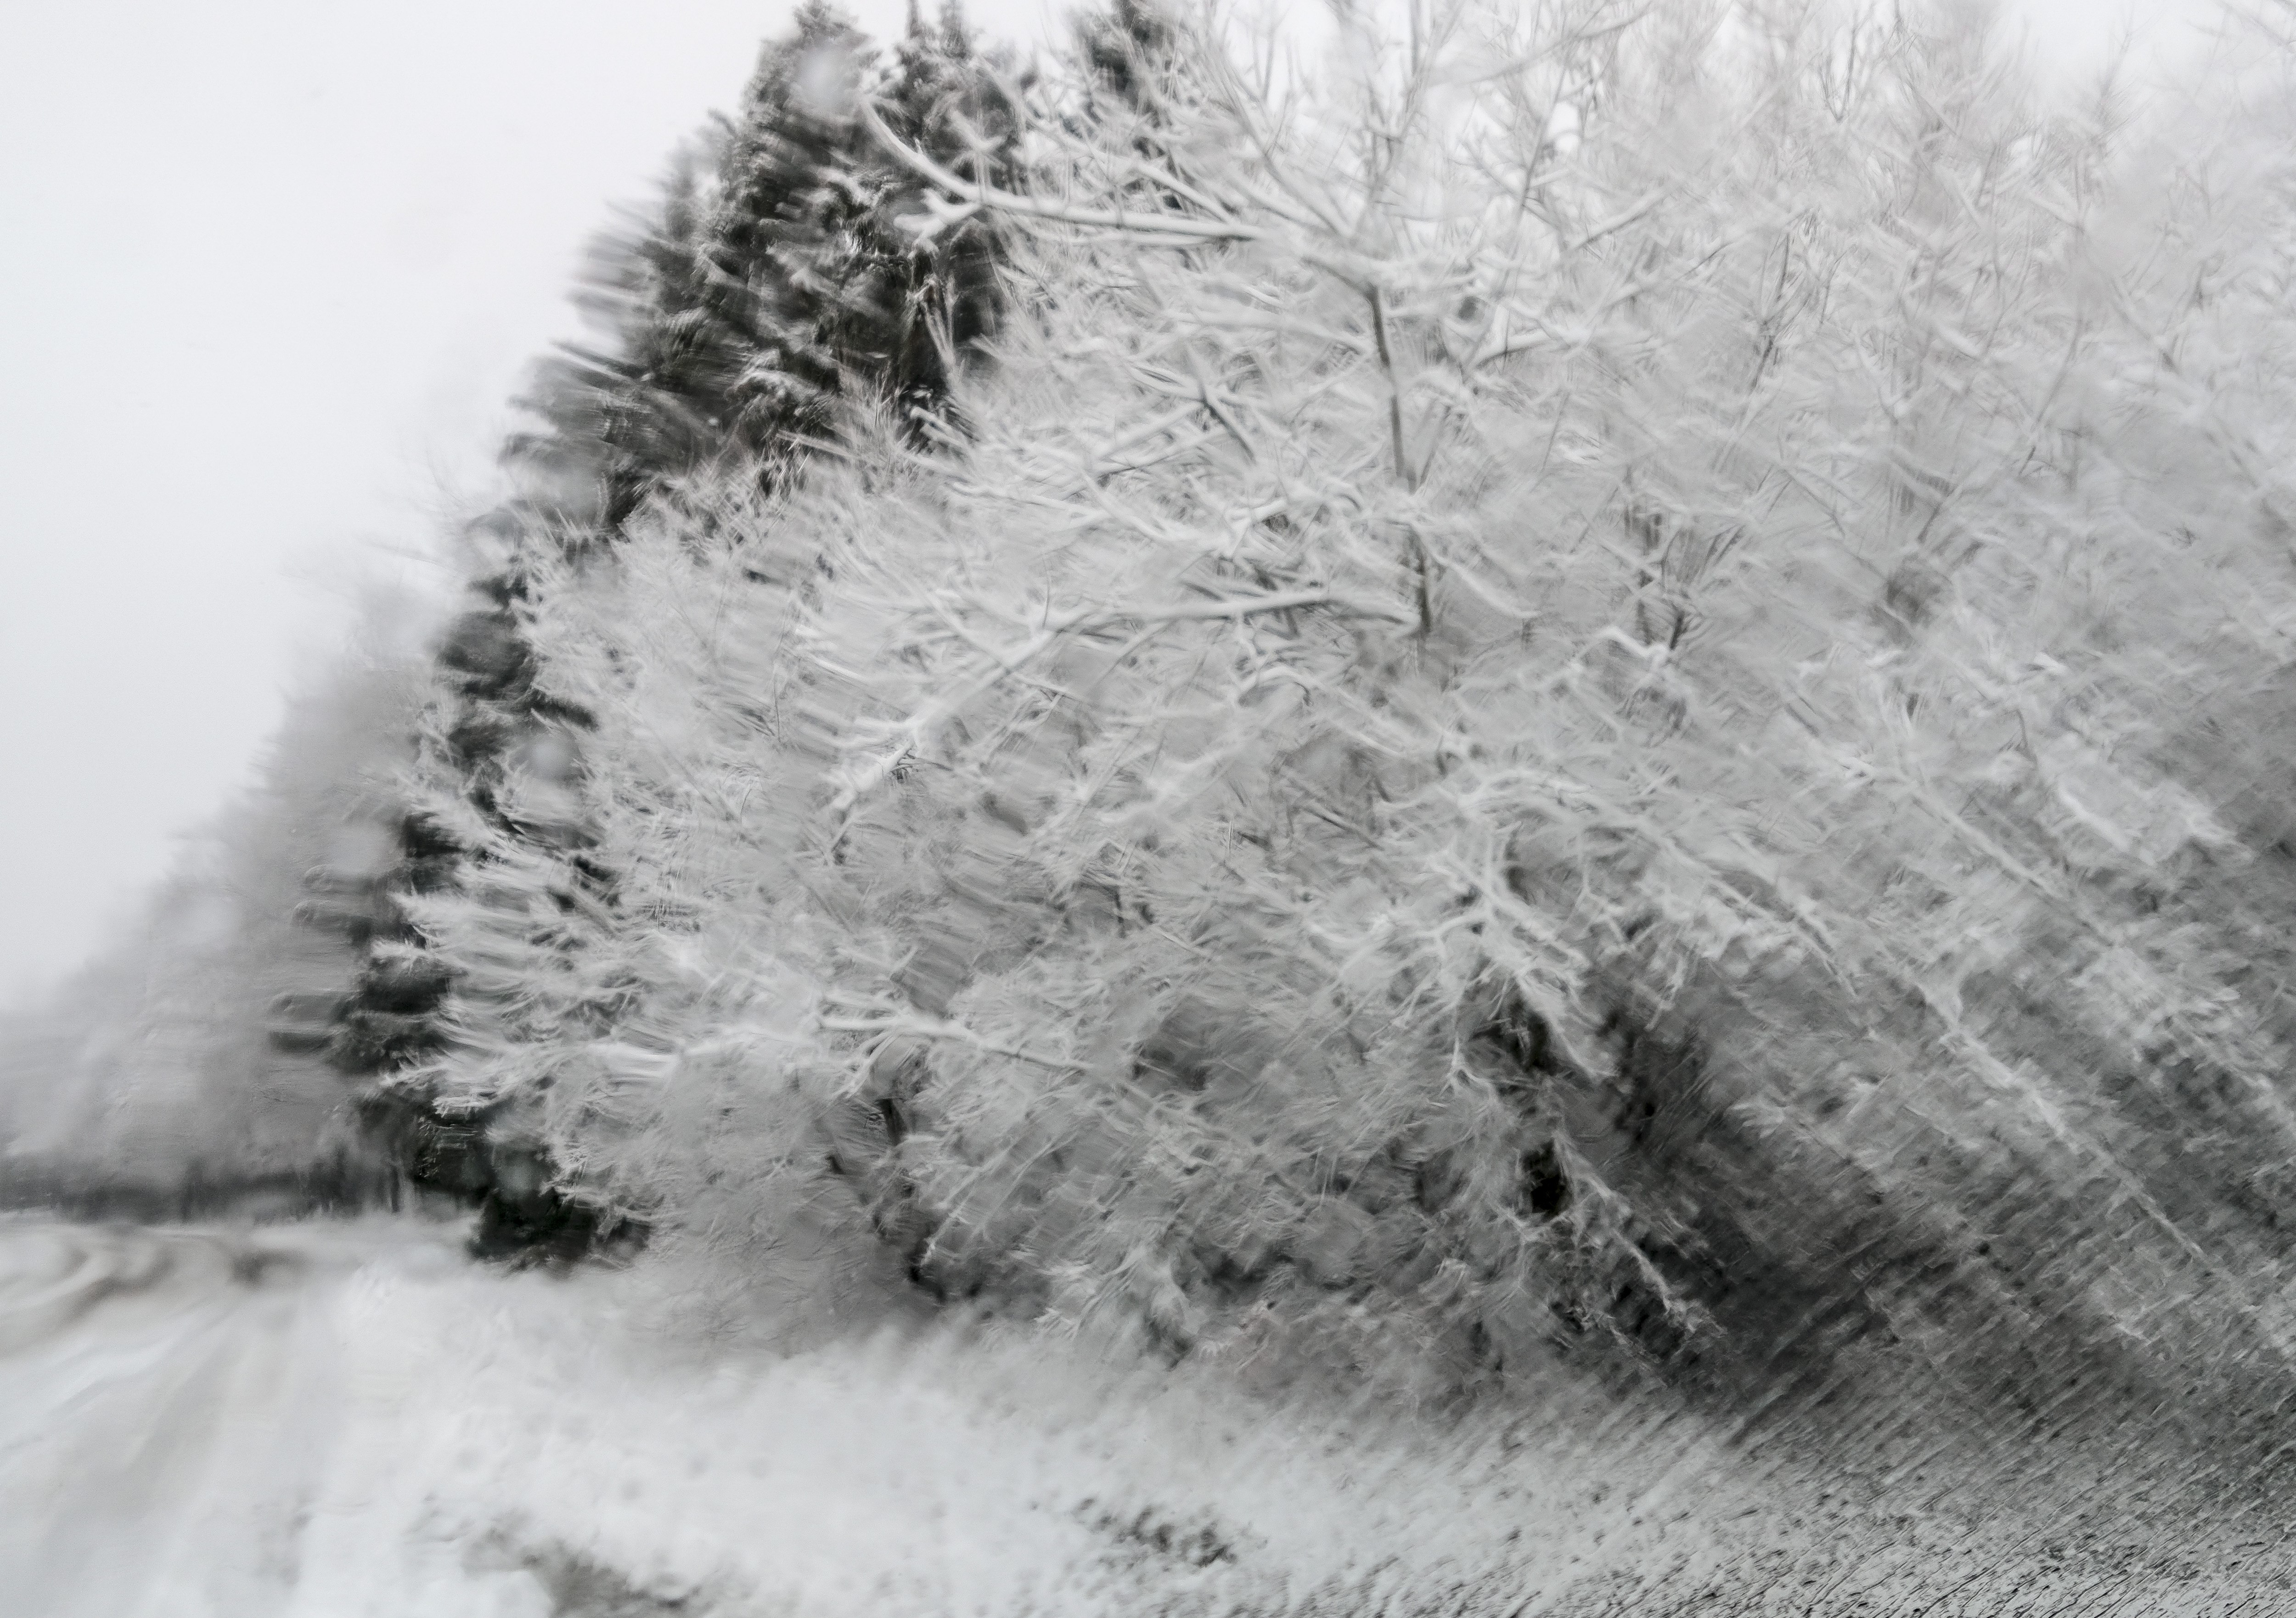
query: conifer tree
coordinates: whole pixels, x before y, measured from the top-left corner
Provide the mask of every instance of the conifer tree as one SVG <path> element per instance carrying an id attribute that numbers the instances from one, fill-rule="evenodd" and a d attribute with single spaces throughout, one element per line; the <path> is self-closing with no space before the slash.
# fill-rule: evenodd
<path id="1" fill-rule="evenodd" d="M 902 139 L 963 168 L 982 163 L 1009 180 L 1017 127 L 1013 110 L 953 8 L 936 29 L 914 16 L 890 73 L 879 75 L 868 41 L 832 9 L 816 2 L 800 11 L 793 37 L 768 49 L 735 119 L 679 164 L 659 221 L 638 237 L 603 243 L 587 294 L 614 338 L 607 351 L 571 349 L 548 368 L 532 402 L 546 429 L 513 443 L 512 455 L 563 466 L 570 457 L 595 481 L 602 526 L 611 532 L 646 498 L 719 461 L 753 463 L 770 483 L 809 442 L 834 434 L 840 400 L 857 391 L 887 396 L 913 416 L 945 397 L 954 356 L 975 351 L 996 323 L 993 224 L 974 219 L 923 247 L 898 221 L 915 207 L 916 181 L 889 160 L 854 114 L 865 88 Z"/>
<path id="2" fill-rule="evenodd" d="M 363 1083 L 365 1113 L 412 1180 L 483 1204 L 483 1246 L 584 1245 L 595 1234 L 595 1217 L 556 1187 L 556 1168 L 516 1121 L 506 1091 L 547 1090 L 549 1051 L 611 1024 L 619 1009 L 608 962 L 618 922 L 616 875 L 591 857 L 580 755 L 588 716 L 540 688 L 527 636 L 537 559 L 610 553 L 632 516 L 701 472 L 738 467 L 769 490 L 859 402 L 882 401 L 918 435 L 998 322 L 996 227 L 980 218 L 924 241 L 900 224 L 914 209 L 919 181 L 889 157 L 856 112 L 865 94 L 903 142 L 961 171 L 1004 184 L 1015 181 L 1018 109 L 953 4 L 935 28 L 914 14 L 888 69 L 848 20 L 811 0 L 787 38 L 768 45 L 737 114 L 680 159 L 654 221 L 598 249 L 583 299 L 607 335 L 599 346 L 570 348 L 545 367 L 528 404 L 541 424 L 505 450 L 529 493 L 475 525 L 474 602 L 438 652 L 438 687 L 396 867 L 381 883 L 359 985 L 338 1021 L 332 1050 L 338 1066 Z M 465 934 L 489 935 L 492 968 L 477 974 L 442 957 L 422 919 L 442 909 L 460 913 Z"/>

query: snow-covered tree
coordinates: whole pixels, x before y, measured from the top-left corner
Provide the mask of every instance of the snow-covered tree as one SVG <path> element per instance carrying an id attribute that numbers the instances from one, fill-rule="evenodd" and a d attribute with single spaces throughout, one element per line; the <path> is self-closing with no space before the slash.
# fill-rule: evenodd
<path id="1" fill-rule="evenodd" d="M 1112 83 L 1095 50 L 1035 89 L 1023 172 L 984 179 L 865 111 L 858 121 L 921 188 L 907 228 L 925 242 L 992 217 L 1017 241 L 995 368 L 956 385 L 962 437 L 882 414 L 793 479 L 751 460 L 695 470 L 631 519 L 608 562 L 537 567 L 526 619 L 537 688 L 592 716 L 583 790 L 617 908 L 576 958 L 597 1017 L 437 1072 L 485 1106 L 515 1095 L 568 1184 L 643 1216 L 768 1245 L 799 1230 L 875 1230 L 933 1288 L 1013 1287 L 1073 1316 L 1115 1310 L 1171 1345 L 1226 1343 L 1276 1319 L 1324 1343 L 1419 1321 L 1488 1361 L 1597 1327 L 1662 1356 L 1710 1331 L 1787 1354 L 1886 1330 L 1953 1361 L 2005 1320 L 2101 1364 L 2276 1358 L 2287 1017 L 2265 973 L 2286 836 L 2251 740 L 2273 717 L 2290 605 L 2274 424 L 2290 418 L 2274 292 L 2288 239 L 2268 104 L 2247 103 L 2181 168 L 2112 118 L 2046 112 L 1980 30 L 1916 12 L 1885 28 L 1775 7 L 1438 6 L 1401 41 L 1350 22 L 1324 74 L 1287 78 L 1185 29 Z M 441 908 L 428 924 L 449 957 L 480 970 L 478 936 Z"/>
<path id="2" fill-rule="evenodd" d="M 494 1099 L 517 1088 L 471 1074 L 498 1061 L 523 1072 L 558 1038 L 611 1022 L 621 997 L 607 973 L 618 918 L 617 871 L 595 854 L 585 803 L 586 709 L 539 684 L 528 638 L 537 568 L 612 549 L 634 513 L 688 479 L 737 467 L 768 487 L 834 429 L 850 401 L 885 399 L 911 420 L 939 398 L 998 321 L 995 227 L 986 220 L 923 245 L 894 224 L 917 182 L 875 146 L 854 113 L 864 94 L 883 102 L 908 141 L 987 179 L 1008 178 L 1014 108 L 953 7 L 936 28 L 914 18 L 888 67 L 833 10 L 808 4 L 787 38 L 768 45 L 740 110 L 680 163 L 655 221 L 602 245 L 585 295 L 607 339 L 545 366 L 530 403 L 544 428 L 509 446 L 527 492 L 472 527 L 473 601 L 445 639 L 389 908 L 333 1042 L 337 1065 L 365 1082 L 368 1113 L 416 1181 L 486 1200 L 489 1245 L 587 1241 L 594 1212 L 561 1196 L 530 1130 L 501 1115 Z M 434 947 L 432 919 L 463 927 L 452 959 Z"/>

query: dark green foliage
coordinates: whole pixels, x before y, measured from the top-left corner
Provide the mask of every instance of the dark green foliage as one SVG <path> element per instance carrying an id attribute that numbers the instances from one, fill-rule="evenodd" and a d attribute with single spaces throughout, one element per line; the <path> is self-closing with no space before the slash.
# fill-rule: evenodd
<path id="1" fill-rule="evenodd" d="M 918 209 L 914 179 L 879 148 L 856 112 L 867 94 L 895 135 L 954 169 L 1013 184 L 1021 110 L 952 5 L 936 29 L 914 16 L 888 70 L 852 24 L 817 0 L 800 10 L 791 36 L 767 45 L 739 110 L 680 158 L 655 216 L 643 228 L 602 241 L 580 297 L 603 339 L 547 362 L 526 403 L 541 425 L 505 448 L 535 492 L 480 519 L 472 535 L 492 555 L 472 584 L 476 604 L 452 625 L 436 652 L 439 717 L 433 780 L 497 833 L 557 855 L 562 911 L 612 913 L 614 878 L 583 853 L 593 839 L 578 820 L 519 819 L 502 794 L 513 764 L 546 740 L 574 754 L 589 717 L 541 692 L 521 618 L 530 547 L 550 546 L 578 557 L 611 546 L 632 515 L 696 472 L 746 465 L 771 487 L 857 403 L 882 402 L 914 432 L 946 405 L 952 382 L 997 329 L 999 244 L 992 224 L 975 218 L 921 244 L 899 222 Z M 552 1165 L 497 1139 L 506 1125 L 493 1115 L 444 1112 L 422 1072 L 447 1050 L 455 983 L 398 898 L 454 889 L 472 859 L 435 812 L 416 808 L 402 819 L 397 866 L 351 905 L 315 897 L 314 907 L 365 953 L 356 989 L 336 1009 L 327 1048 L 335 1065 L 365 1086 L 364 1116 L 412 1182 L 481 1206 L 480 1247 L 496 1254 L 536 1248 L 567 1255 L 606 1234 L 595 1212 L 559 1191 Z M 570 935 L 529 941 L 548 949 L 579 947 Z"/>
<path id="2" fill-rule="evenodd" d="M 1172 54 L 1178 35 L 1173 22 L 1150 0 L 1118 0 L 1107 11 L 1087 14 L 1078 23 L 1079 44 L 1086 61 L 1098 84 L 1136 111 L 1153 110 L 1157 73 Z"/>
<path id="3" fill-rule="evenodd" d="M 954 368 L 996 331 L 997 248 L 992 225 L 976 217 L 921 246 L 898 222 L 917 209 L 914 180 L 881 151 L 854 112 L 858 95 L 872 90 L 886 124 L 899 138 L 956 170 L 1012 184 L 1019 115 L 952 10 L 938 30 L 914 20 L 880 86 L 869 42 L 825 4 L 801 10 L 793 36 L 767 48 L 737 117 L 679 160 L 659 218 L 639 234 L 607 238 L 597 250 L 585 302 L 611 339 L 604 349 L 572 348 L 548 365 L 530 402 L 546 429 L 513 442 L 512 454 L 588 482 L 603 537 L 666 485 L 719 461 L 752 462 L 773 480 L 811 443 L 833 436 L 841 401 L 856 395 L 883 396 L 914 422 L 946 399 Z"/>

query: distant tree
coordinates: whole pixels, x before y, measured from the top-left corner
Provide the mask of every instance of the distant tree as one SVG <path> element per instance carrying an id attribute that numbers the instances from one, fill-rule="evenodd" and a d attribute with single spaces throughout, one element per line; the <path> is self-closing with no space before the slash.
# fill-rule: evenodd
<path id="1" fill-rule="evenodd" d="M 374 892 L 396 850 L 385 823 L 424 682 L 409 605 L 375 599 L 348 655 L 291 698 L 283 722 L 247 789 L 184 842 L 175 869 L 122 930 L 37 1014 L 0 1026 L 0 1199 L 45 1195 L 88 1210 L 145 1215 L 215 1211 L 250 1194 L 355 1200 L 384 1184 L 383 1166 L 354 1126 L 339 1077 L 325 1060 L 337 1016 L 382 913 Z"/>

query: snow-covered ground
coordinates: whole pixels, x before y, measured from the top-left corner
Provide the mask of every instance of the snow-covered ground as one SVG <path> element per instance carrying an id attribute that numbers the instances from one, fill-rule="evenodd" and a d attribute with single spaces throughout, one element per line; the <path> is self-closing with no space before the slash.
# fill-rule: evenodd
<path id="1" fill-rule="evenodd" d="M 1480 1517 L 1419 1510 L 1357 1467 L 1320 1465 L 1301 1435 L 1184 1381 L 1145 1385 L 1056 1347 L 886 1327 L 797 1349 L 767 1333 L 712 1337 L 701 1301 L 655 1273 L 506 1276 L 470 1267 L 445 1227 L 383 1222 L 231 1233 L 12 1223 L 0 1232 L 0 1607 L 9 1614 L 328 1618 L 707 1611 L 884 1614 L 1137 1610 L 1148 1598 L 1278 1604 L 1316 1584 L 1419 1582 L 1447 1562 L 1488 1575 L 1529 1502 L 1497 1498 Z"/>
<path id="2" fill-rule="evenodd" d="M 1631 1598 L 1634 1612 L 1897 1611 L 1901 1598 L 1994 1569 L 1939 1611 L 2065 1611 L 2078 1590 L 2124 1590 L 2134 1611 L 2227 1612 L 2277 1585 L 2194 1544 L 2167 1559 L 2068 1524 L 2012 1570 L 1998 1536 L 1938 1510 L 1917 1523 L 1842 1478 L 1828 1490 L 1669 1427 L 1526 1416 L 1458 1429 L 1324 1415 L 1245 1395 L 1214 1373 L 1126 1370 L 1046 1336 L 885 1321 L 798 1339 L 663 1263 L 563 1278 L 481 1271 L 461 1257 L 455 1230 L 412 1222 L 171 1231 L 0 1222 L 0 1614 L 12 1618 L 649 1618 L 658 1615 L 1323 1612 L 1591 1613 Z"/>

